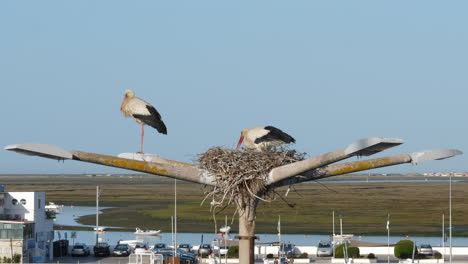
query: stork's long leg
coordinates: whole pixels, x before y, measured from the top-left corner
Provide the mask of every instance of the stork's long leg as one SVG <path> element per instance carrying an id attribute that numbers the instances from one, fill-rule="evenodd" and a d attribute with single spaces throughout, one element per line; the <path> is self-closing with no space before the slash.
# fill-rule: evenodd
<path id="1" fill-rule="evenodd" d="M 143 152 L 144 138 L 144 125 L 142 125 L 141 136 L 141 142 L 140 149 L 140 153 L 145 153 Z"/>

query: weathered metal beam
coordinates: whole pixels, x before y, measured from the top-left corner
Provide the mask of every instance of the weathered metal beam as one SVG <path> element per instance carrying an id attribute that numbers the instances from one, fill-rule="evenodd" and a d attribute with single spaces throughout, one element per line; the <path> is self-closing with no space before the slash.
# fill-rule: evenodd
<path id="1" fill-rule="evenodd" d="M 150 162 L 128 159 L 105 155 L 78 151 L 71 151 L 73 154 L 73 159 L 76 160 L 109 166 L 142 172 L 174 178 L 186 181 L 208 185 L 215 185 L 215 177 L 211 175 L 207 172 L 196 167 L 190 164 L 164 159 L 164 162 Z"/>
<path id="2" fill-rule="evenodd" d="M 276 187 L 294 184 L 329 177 L 361 171 L 378 168 L 390 166 L 407 163 L 418 163 L 431 160 L 439 160 L 449 158 L 464 153 L 458 150 L 451 149 L 449 150 L 432 150 L 412 153 L 374 159 L 329 165 L 309 171 L 298 176 L 289 178 L 271 185 Z"/>
<path id="3" fill-rule="evenodd" d="M 160 158 L 155 158 L 151 160 L 151 162 L 129 159 L 106 155 L 78 151 L 66 150 L 56 146 L 44 144 L 32 143 L 26 143 L 22 144 L 15 144 L 4 147 L 5 149 L 22 154 L 38 156 L 51 159 L 62 160 L 70 159 L 98 164 L 108 166 L 131 170 L 173 178 L 208 185 L 215 185 L 215 177 L 209 174 L 207 171 L 200 169 L 193 165 L 186 163 Z"/>
<path id="4" fill-rule="evenodd" d="M 342 149 L 324 154 L 304 160 L 278 167 L 271 170 L 267 178 L 267 184 L 272 184 L 305 172 L 314 169 L 354 156 L 369 156 L 395 146 L 403 144 L 403 140 L 396 138 L 379 138 L 376 137 L 372 138 L 367 138 L 359 140 Z"/>

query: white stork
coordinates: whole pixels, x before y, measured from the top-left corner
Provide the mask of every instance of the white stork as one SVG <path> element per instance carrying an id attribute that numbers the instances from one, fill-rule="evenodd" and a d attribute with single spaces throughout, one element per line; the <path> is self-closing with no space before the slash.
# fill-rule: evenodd
<path id="1" fill-rule="evenodd" d="M 136 122 L 142 125 L 141 134 L 141 139 L 140 152 L 143 153 L 144 137 L 144 126 L 148 125 L 156 129 L 160 133 L 167 134 L 167 129 L 161 118 L 161 116 L 158 112 L 152 105 L 145 101 L 135 96 L 134 91 L 130 90 L 126 90 L 124 98 L 122 103 L 120 109 L 123 113 L 125 117 L 129 117 L 133 118 Z"/>
<path id="2" fill-rule="evenodd" d="M 267 151 L 276 146 L 283 144 L 291 143 L 295 143 L 295 139 L 286 133 L 279 129 L 272 126 L 267 126 L 263 127 L 257 127 L 248 129 L 244 129 L 241 131 L 241 135 L 236 148 L 239 148 L 243 142 L 247 149 L 254 149 L 260 151 Z"/>

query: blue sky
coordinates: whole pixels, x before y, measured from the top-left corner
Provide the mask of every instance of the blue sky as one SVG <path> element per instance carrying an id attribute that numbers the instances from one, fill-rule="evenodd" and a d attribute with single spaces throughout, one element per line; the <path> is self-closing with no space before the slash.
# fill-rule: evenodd
<path id="1" fill-rule="evenodd" d="M 189 162 L 212 146 L 235 147 L 241 128 L 268 125 L 279 127 L 297 139 L 295 148 L 312 156 L 342 148 L 356 140 L 367 137 L 398 137 L 405 140 L 405 144 L 375 156 L 402 154 L 429 149 L 454 148 L 467 152 L 468 48 L 468 1 L 134 1 L 83 1 L 1 1 L 0 6 L 0 85 L 2 93 L 0 145 L 29 142 L 46 143 L 77 150 L 113 155 L 123 152 L 139 151 L 140 128 L 133 120 L 124 118 L 119 110 L 125 89 L 133 89 L 138 96 L 150 102 L 159 110 L 168 128 L 167 137 L 150 128 L 146 130 L 145 151 L 167 158 Z M 2 150 L 0 154 L 0 173 L 122 173 L 128 171 L 72 161 L 61 163 L 36 157 L 29 157 Z M 378 170 L 388 172 L 466 171 L 468 155 L 447 160 L 430 162 L 416 166 L 402 165 Z"/>

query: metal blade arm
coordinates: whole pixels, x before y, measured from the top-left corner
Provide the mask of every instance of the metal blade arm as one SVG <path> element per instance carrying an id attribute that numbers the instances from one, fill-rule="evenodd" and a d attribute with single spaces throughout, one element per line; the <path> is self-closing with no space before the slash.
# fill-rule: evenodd
<path id="1" fill-rule="evenodd" d="M 336 164 L 328 165 L 321 168 L 315 169 L 302 174 L 295 177 L 289 178 L 275 184 L 274 183 L 274 187 L 284 186 L 329 177 L 346 174 L 354 172 L 361 171 L 406 163 L 411 163 L 411 156 L 406 154 L 395 156 L 359 161 Z"/>
<path id="2" fill-rule="evenodd" d="M 463 154 L 460 150 L 453 149 L 447 150 L 432 150 L 399 155 L 374 159 L 329 165 L 316 169 L 308 171 L 299 176 L 288 178 L 276 183 L 269 185 L 272 187 L 277 187 L 299 183 L 318 179 L 328 177 L 346 174 L 361 171 L 395 165 L 406 163 L 415 163 L 433 160 L 440 160 Z"/>
<path id="3" fill-rule="evenodd" d="M 272 169 L 268 175 L 267 184 L 272 184 L 308 171 L 314 169 L 354 156 L 368 156 L 385 150 L 389 148 L 403 144 L 403 140 L 396 138 L 382 138 L 375 137 L 371 138 L 367 138 L 359 140 L 342 149 L 324 154 L 304 160 Z"/>
<path id="4" fill-rule="evenodd" d="M 196 167 L 190 164 L 174 161 L 164 159 L 165 163 L 159 162 L 149 162 L 134 160 L 99 154 L 77 151 L 71 151 L 74 160 L 76 160 L 114 167 L 142 172 L 169 177 L 201 184 L 211 185 L 215 185 L 215 178 L 207 172 Z"/>

